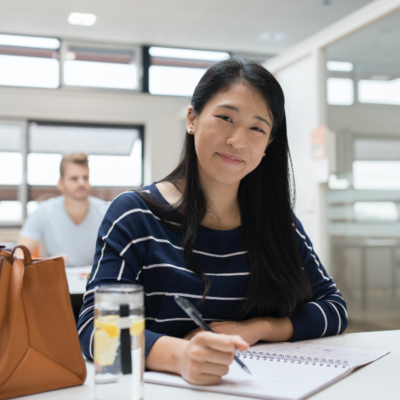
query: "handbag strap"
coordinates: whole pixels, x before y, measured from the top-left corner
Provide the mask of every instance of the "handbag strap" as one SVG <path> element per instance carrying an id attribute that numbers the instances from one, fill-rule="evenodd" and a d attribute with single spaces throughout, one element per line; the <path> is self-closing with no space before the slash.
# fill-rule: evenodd
<path id="1" fill-rule="evenodd" d="M 12 271 L 10 285 L 9 299 L 9 303 L 10 319 L 9 317 L 10 328 L 12 329 L 16 316 L 16 312 L 18 303 L 21 299 L 21 295 L 25 270 L 26 265 L 32 264 L 32 260 L 30 252 L 26 246 L 20 245 L 14 247 L 11 252 L 10 261 L 12 265 Z M 18 247 L 23 251 L 24 255 L 24 261 L 14 256 L 15 251 Z"/>
<path id="2" fill-rule="evenodd" d="M 11 264 L 14 264 L 14 254 L 17 249 L 21 249 L 23 251 L 24 259 L 24 263 L 25 265 L 29 265 L 32 264 L 32 259 L 31 254 L 29 250 L 26 246 L 22 245 L 18 245 L 14 247 L 11 252 L 10 261 Z"/>
<path id="3" fill-rule="evenodd" d="M 9 321 L 8 330 L 9 335 L 13 332 L 16 319 L 17 315 L 18 302 L 21 301 L 21 294 L 25 269 L 24 263 L 17 257 L 11 257 L 12 261 L 12 268 L 8 300 L 8 304 L 6 305 L 8 308 L 8 323 Z M 0 386 L 8 377 L 1 373 L 3 372 L 9 356 L 11 350 L 10 346 L 7 345 L 4 353 L 0 357 Z M 26 248 L 26 252 L 23 248 L 25 260 L 31 260 L 29 250 L 24 246 L 18 246 L 13 249 L 12 254 L 13 256 L 13 253 L 17 247 Z"/>

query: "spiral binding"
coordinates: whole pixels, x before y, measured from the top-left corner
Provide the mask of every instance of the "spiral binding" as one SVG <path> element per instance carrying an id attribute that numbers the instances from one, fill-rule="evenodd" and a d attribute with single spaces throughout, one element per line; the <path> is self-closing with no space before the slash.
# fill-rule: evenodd
<path id="1" fill-rule="evenodd" d="M 246 358 L 267 361 L 267 360 L 272 361 L 276 360 L 278 362 L 282 361 L 285 363 L 289 362 L 293 364 L 293 363 L 309 365 L 316 366 L 324 366 L 338 368 L 339 367 L 345 368 L 349 366 L 348 361 L 344 360 L 335 360 L 322 358 L 300 357 L 282 354 L 258 352 L 254 351 L 237 351 L 239 352 L 235 355 L 240 358 Z"/>

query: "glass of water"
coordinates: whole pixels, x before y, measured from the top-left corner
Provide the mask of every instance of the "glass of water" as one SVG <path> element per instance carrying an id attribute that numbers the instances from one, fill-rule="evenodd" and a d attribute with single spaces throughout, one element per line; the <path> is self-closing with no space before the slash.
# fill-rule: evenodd
<path id="1" fill-rule="evenodd" d="M 144 350 L 144 304 L 143 287 L 139 285 L 112 284 L 97 287 L 95 292 L 94 347 L 95 381 L 95 400 L 141 400 L 143 396 Z"/>

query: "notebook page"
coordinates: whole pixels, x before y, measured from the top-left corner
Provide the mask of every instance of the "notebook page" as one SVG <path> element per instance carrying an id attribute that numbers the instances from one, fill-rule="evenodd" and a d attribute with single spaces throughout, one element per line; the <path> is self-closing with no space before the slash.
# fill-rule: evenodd
<path id="1" fill-rule="evenodd" d="M 296 364 L 273 361 L 266 361 L 253 359 L 244 361 L 253 375 L 251 376 L 244 372 L 236 363 L 232 363 L 228 374 L 224 376 L 221 384 L 210 386 L 198 386 L 189 384 L 180 377 L 176 375 L 153 372 L 145 372 L 145 382 L 174 386 L 192 389 L 265 399 L 288 400 L 300 400 L 305 398 L 347 375 L 352 371 L 349 367 L 343 368 L 334 368 L 322 367 L 315 365 Z"/>
<path id="2" fill-rule="evenodd" d="M 221 385 L 211 386 L 197 386 L 189 384 L 177 375 L 153 372 L 145 372 L 145 382 L 216 392 L 245 396 L 263 399 L 298 400 L 305 398 L 337 381 L 350 373 L 354 368 L 374 361 L 387 354 L 389 350 L 367 350 L 300 343 L 269 343 L 252 346 L 250 351 L 240 357 L 252 373 L 252 377 L 245 373 L 235 362 L 231 364 L 229 372 L 223 379 Z M 289 360 L 285 362 L 283 356 L 299 357 L 318 359 L 314 364 Z M 329 365 L 320 365 L 321 359 L 330 360 L 340 360 L 342 365 L 345 360 L 350 364 L 346 367 Z"/>
<path id="3" fill-rule="evenodd" d="M 390 352 L 389 350 L 368 350 L 353 348 L 331 346 L 317 345 L 298 342 L 291 343 L 289 342 L 284 342 L 282 343 L 269 343 L 252 346 L 250 350 L 258 353 L 260 352 L 279 355 L 288 355 L 307 358 L 307 357 L 330 360 L 329 359 L 342 361 L 346 360 L 353 369 L 377 360 Z"/>

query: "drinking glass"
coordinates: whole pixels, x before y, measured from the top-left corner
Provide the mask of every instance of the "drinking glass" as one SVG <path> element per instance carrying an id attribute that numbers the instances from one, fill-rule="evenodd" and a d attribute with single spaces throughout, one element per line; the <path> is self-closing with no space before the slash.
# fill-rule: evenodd
<path id="1" fill-rule="evenodd" d="M 95 293 L 94 346 L 95 380 L 95 400 L 141 400 L 143 396 L 144 350 L 144 304 L 143 287 L 138 285 L 112 284 L 96 287 Z"/>

